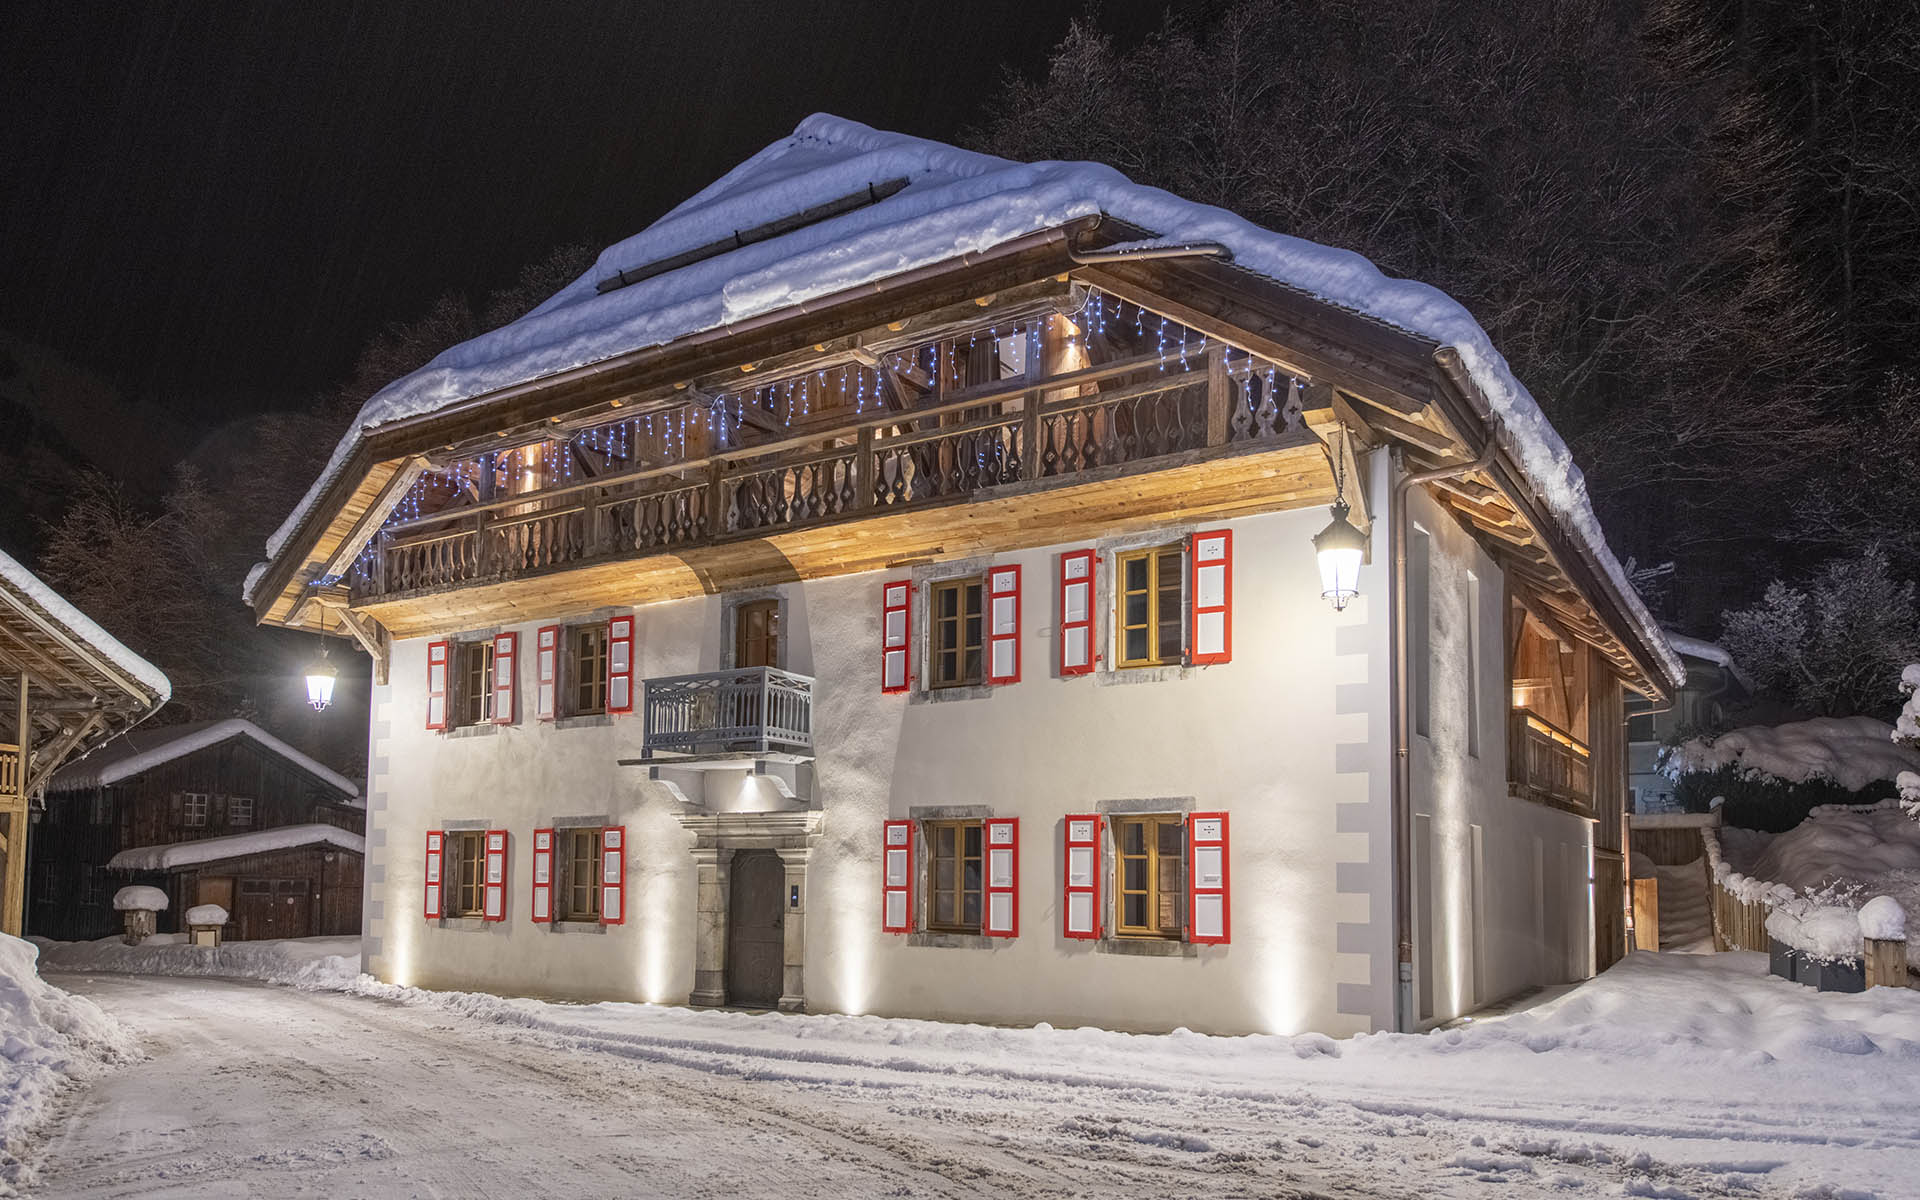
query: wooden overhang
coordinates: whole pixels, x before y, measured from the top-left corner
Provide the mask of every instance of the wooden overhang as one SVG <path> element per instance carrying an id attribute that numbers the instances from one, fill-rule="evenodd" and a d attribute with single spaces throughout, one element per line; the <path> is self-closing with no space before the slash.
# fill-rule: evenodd
<path id="1" fill-rule="evenodd" d="M 1323 436 L 1338 425 L 1366 446 L 1397 446 L 1411 471 L 1472 462 L 1487 436 L 1490 410 L 1451 348 L 1224 262 L 1202 258 L 1075 264 L 1072 253 L 1152 235 L 1119 222 L 1088 218 L 900 276 L 459 403 L 429 415 L 381 427 L 362 440 L 257 585 L 254 606 L 263 623 L 315 626 L 323 604 L 401 638 L 618 604 L 631 604 L 1082 538 L 1174 520 L 1214 519 L 1331 501 L 1333 479 L 1320 443 L 1198 454 L 1031 487 L 1012 483 L 971 499 L 732 542 L 595 560 L 536 576 L 352 606 L 334 583 L 423 468 L 466 451 L 545 438 L 555 430 L 684 405 L 688 386 L 711 389 L 760 367 L 756 380 L 838 364 L 884 345 L 926 336 L 942 317 L 1063 279 L 1090 285 L 1291 370 L 1308 384 L 1308 423 Z M 1667 695 L 1660 657 L 1637 626 L 1608 574 L 1558 520 L 1504 447 L 1486 469 L 1428 488 L 1499 563 L 1523 601 L 1564 633 L 1596 647 L 1628 686 L 1652 698 Z M 337 630 L 369 646 L 374 634 L 345 621 Z"/>
<path id="2" fill-rule="evenodd" d="M 39 602 L 31 593 L 0 576 L 0 712 L 10 716 L 18 710 L 22 677 L 26 679 L 29 719 L 34 736 L 68 741 L 60 758 L 103 741 L 151 713 L 164 702 L 161 694 Z M 48 764 L 44 751 L 33 778 L 43 778 L 58 763 Z"/>

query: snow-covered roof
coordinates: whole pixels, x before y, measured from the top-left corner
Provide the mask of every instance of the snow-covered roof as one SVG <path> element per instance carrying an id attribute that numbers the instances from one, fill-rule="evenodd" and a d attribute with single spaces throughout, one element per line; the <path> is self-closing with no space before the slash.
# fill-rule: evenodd
<path id="1" fill-rule="evenodd" d="M 234 858 L 317 845 L 326 845 L 364 854 L 364 839 L 362 835 L 327 824 L 316 823 L 271 828 L 257 831 L 168 844 L 131 848 L 118 853 L 106 864 L 110 870 L 165 871 Z"/>
<path id="2" fill-rule="evenodd" d="M 89 646 L 157 695 L 159 704 L 171 699 L 171 685 L 164 673 L 141 657 L 135 654 L 12 557 L 0 550 L 0 579 L 66 629 L 69 636 Z"/>
<path id="3" fill-rule="evenodd" d="M 1920 750 L 1893 743 L 1891 726 L 1872 717 L 1859 716 L 1844 718 L 1820 718 L 1771 726 L 1749 726 L 1707 739 L 1695 738 L 1677 747 L 1667 759 L 1669 771 L 1707 771 L 1731 764 L 1793 783 L 1823 777 L 1855 792 L 1879 780 L 1896 780 L 1903 771 L 1920 771 Z"/>
<path id="4" fill-rule="evenodd" d="M 818 113 L 638 234 L 605 249 L 592 269 L 515 322 L 453 347 L 370 398 L 314 485 L 267 544 L 274 558 L 361 442 L 373 430 L 484 395 L 998 246 L 1023 236 L 1101 213 L 1154 233 L 1153 244 L 1218 243 L 1230 250 L 1237 267 L 1455 349 L 1497 416 L 1507 448 L 1549 509 L 1602 572 L 1669 680 L 1677 685 L 1685 674 L 1605 541 L 1572 454 L 1479 325 L 1460 303 L 1427 284 L 1387 277 L 1361 255 L 1266 230 L 1232 213 L 1137 184 L 1107 165 L 1079 162 L 1019 163 Z M 903 177 L 908 186 L 873 204 L 602 293 L 597 283 L 715 243 L 750 229 Z"/>
<path id="5" fill-rule="evenodd" d="M 113 784 L 175 759 L 236 737 L 248 737 L 266 749 L 294 764 L 351 798 L 359 793 L 355 784 L 245 719 L 233 718 L 133 730 L 104 744 L 94 752 L 57 770 L 47 785 L 50 793 L 77 791 Z"/>

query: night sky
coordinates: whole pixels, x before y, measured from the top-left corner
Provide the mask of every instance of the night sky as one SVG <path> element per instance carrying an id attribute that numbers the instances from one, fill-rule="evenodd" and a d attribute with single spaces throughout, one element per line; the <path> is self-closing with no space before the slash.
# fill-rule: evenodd
<path id="1" fill-rule="evenodd" d="M 159 400 L 193 425 L 299 401 L 342 375 L 372 331 L 413 317 L 448 287 L 484 292 L 563 242 L 604 245 L 632 233 L 815 110 L 828 110 L 879 126 L 946 139 L 975 120 L 1006 66 L 1034 72 L 1085 0 L 989 0 L 968 4 L 415 3 L 398 0 L 353 4 L 12 2 L 0 7 L 0 327 L 107 375 L 130 397 Z M 1163 4 L 1106 2 L 1102 24 L 1131 38 L 1156 27 Z"/>

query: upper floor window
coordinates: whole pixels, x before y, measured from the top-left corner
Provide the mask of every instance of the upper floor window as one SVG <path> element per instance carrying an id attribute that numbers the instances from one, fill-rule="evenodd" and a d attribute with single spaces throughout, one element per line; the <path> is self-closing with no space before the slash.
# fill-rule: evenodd
<path id="1" fill-rule="evenodd" d="M 205 827 L 208 823 L 211 797 L 203 793 L 185 793 L 180 796 L 179 824 L 184 827 L 193 828 Z"/>
<path id="2" fill-rule="evenodd" d="M 566 666 L 568 716 L 605 713 L 608 675 L 608 630 L 605 622 L 572 627 L 566 634 L 567 657 Z"/>
<path id="3" fill-rule="evenodd" d="M 252 826 L 253 820 L 254 800 L 246 797 L 231 797 L 228 801 L 228 822 L 230 826 L 239 827 Z"/>
<path id="4" fill-rule="evenodd" d="M 1185 820 L 1178 814 L 1114 818 L 1117 911 L 1116 934 L 1133 937 L 1180 938 L 1184 927 L 1185 875 Z"/>
<path id="5" fill-rule="evenodd" d="M 487 639 L 457 643 L 455 647 L 455 678 L 457 682 L 457 698 L 453 709 L 459 725 L 477 725 L 489 722 L 492 718 L 493 688 L 492 684 L 493 642 Z"/>
<path id="6" fill-rule="evenodd" d="M 1184 553 L 1178 545 L 1120 552 L 1116 557 L 1116 637 L 1119 668 L 1179 664 L 1182 660 Z"/>
<path id="7" fill-rule="evenodd" d="M 779 602 L 773 598 L 741 603 L 735 611 L 734 646 L 734 664 L 736 668 L 759 667 L 779 667 L 781 663 Z"/>
<path id="8" fill-rule="evenodd" d="M 932 585 L 930 626 L 932 687 L 941 688 L 981 684 L 984 678 L 983 631 L 983 580 L 977 576 L 960 579 L 938 581 Z"/>
<path id="9" fill-rule="evenodd" d="M 937 931 L 978 933 L 981 929 L 982 897 L 982 824 L 978 821 L 933 821 L 926 825 L 930 870 L 929 881 L 928 928 Z"/>

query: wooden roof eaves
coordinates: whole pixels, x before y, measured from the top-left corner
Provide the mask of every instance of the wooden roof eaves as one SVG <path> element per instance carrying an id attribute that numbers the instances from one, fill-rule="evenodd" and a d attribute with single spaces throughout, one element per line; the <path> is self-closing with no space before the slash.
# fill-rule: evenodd
<path id="1" fill-rule="evenodd" d="M 0 580 L 0 597 L 4 597 L 9 611 L 20 618 L 25 628 L 7 628 L 12 641 L 76 684 L 96 695 L 112 691 L 131 699 L 137 708 L 156 709 L 161 702 L 159 694 L 67 629 L 63 623 L 25 593 Z M 45 679 L 42 686 L 52 687 L 51 679 Z"/>
<path id="2" fill-rule="evenodd" d="M 623 355 L 486 393 L 422 416 L 385 425 L 358 441 L 345 463 L 293 531 L 256 586 L 252 603 L 259 622 L 284 618 L 298 609 L 299 596 L 290 594 L 301 571 L 313 561 L 316 543 L 328 522 L 374 464 L 424 454 L 505 428 L 534 427 L 554 417 L 745 361 L 751 361 L 872 327 L 879 312 L 940 306 L 1071 269 L 1068 245 L 1100 223 L 1094 216 L 1023 236 L 983 252 L 968 254 Z M 1098 232 L 1094 239 L 1105 244 L 1118 239 Z"/>

